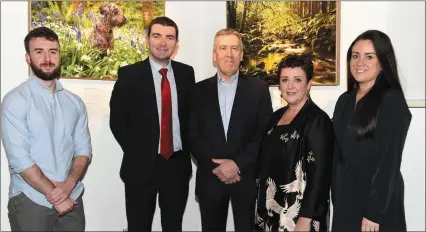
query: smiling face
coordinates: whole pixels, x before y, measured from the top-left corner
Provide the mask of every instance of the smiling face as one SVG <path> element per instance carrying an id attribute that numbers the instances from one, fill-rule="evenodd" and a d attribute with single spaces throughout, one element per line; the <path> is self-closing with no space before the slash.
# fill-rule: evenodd
<path id="1" fill-rule="evenodd" d="M 28 64 L 29 64 L 35 76 L 43 80 L 52 80 L 60 76 L 61 67 L 60 62 L 60 58 L 59 43 L 56 41 L 51 41 L 41 37 L 40 37 L 29 40 L 29 55 L 27 52 L 25 56 Z"/>
<path id="2" fill-rule="evenodd" d="M 176 31 L 174 27 L 170 26 L 163 26 L 159 24 L 154 24 L 151 29 L 150 35 L 146 39 L 148 45 L 150 50 L 150 56 L 157 62 L 165 66 L 167 65 L 176 48 L 178 41 L 176 37 Z"/>
<path id="3" fill-rule="evenodd" d="M 299 67 L 291 68 L 283 68 L 281 71 L 279 79 L 280 79 L 280 86 L 281 94 L 284 99 L 288 104 L 290 106 L 296 106 L 303 103 L 308 99 L 307 95 L 310 89 L 311 85 L 311 81 L 308 82 L 305 72 Z"/>
<path id="4" fill-rule="evenodd" d="M 239 66 L 242 60 L 243 56 L 243 48 L 241 47 L 241 43 L 236 35 L 229 34 L 227 35 L 223 35 L 216 37 L 215 42 L 215 46 L 213 54 L 213 60 L 216 62 L 217 66 L 218 73 L 221 77 L 225 79 L 229 79 L 238 72 Z"/>
<path id="5" fill-rule="evenodd" d="M 381 70 L 381 66 L 374 47 L 372 42 L 369 40 L 360 40 L 356 42 L 352 48 L 352 53 L 350 61 L 350 70 L 355 80 L 359 83 L 360 87 L 365 87 L 369 89 L 374 85 L 375 81 Z"/>

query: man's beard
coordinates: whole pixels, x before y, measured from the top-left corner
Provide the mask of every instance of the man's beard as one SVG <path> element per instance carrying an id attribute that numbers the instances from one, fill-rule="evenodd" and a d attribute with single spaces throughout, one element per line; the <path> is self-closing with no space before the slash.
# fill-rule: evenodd
<path id="1" fill-rule="evenodd" d="M 41 70 L 41 68 L 36 67 L 33 62 L 30 62 L 30 66 L 34 74 L 34 75 L 43 80 L 48 81 L 52 80 L 59 77 L 61 73 L 61 65 L 60 65 L 57 67 L 51 72 L 45 72 Z M 44 64 L 42 65 L 46 65 L 48 64 Z M 53 65 L 52 63 L 51 65 Z"/>

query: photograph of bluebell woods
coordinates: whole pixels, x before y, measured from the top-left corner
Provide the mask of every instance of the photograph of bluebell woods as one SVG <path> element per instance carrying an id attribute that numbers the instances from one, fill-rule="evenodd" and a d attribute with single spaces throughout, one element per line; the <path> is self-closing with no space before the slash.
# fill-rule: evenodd
<path id="1" fill-rule="evenodd" d="M 339 47 L 340 3 L 333 1 L 238 1 L 226 1 L 227 15 L 227 27 L 235 29 L 241 33 L 244 46 L 244 55 L 240 71 L 244 74 L 258 77 L 266 81 L 272 86 L 278 85 L 277 72 L 277 64 L 286 56 L 293 53 L 300 54 L 305 53 L 314 57 L 314 70 L 313 85 L 339 85 L 338 65 L 339 59 Z"/>
<path id="2" fill-rule="evenodd" d="M 61 46 L 61 77 L 94 80 L 116 80 L 118 67 L 134 63 L 148 57 L 149 51 L 145 39 L 147 27 L 152 19 L 165 14 L 165 1 L 67 1 L 31 1 L 29 5 L 29 29 L 45 26 L 55 31 L 58 35 Z"/>

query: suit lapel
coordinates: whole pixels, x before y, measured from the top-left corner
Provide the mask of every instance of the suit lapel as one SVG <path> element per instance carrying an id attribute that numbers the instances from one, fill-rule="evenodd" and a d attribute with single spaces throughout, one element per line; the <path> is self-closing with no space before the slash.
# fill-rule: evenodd
<path id="1" fill-rule="evenodd" d="M 210 78 L 209 83 L 208 93 L 205 94 L 208 96 L 212 96 L 209 100 L 210 107 L 212 108 L 212 116 L 211 114 L 212 119 L 212 123 L 217 125 L 213 128 L 218 128 L 218 135 L 219 133 L 222 141 L 223 139 L 223 142 L 226 142 L 225 131 L 223 125 L 220 109 L 218 93 L 218 86 L 217 81 L 218 83 L 217 75 L 213 76 L 215 77 Z"/>
<path id="2" fill-rule="evenodd" d="M 147 102 L 147 103 L 152 106 L 148 108 L 149 111 L 152 112 L 153 124 L 154 122 L 157 127 L 157 131 L 160 131 L 159 120 L 158 111 L 157 100 L 155 91 L 154 78 L 153 80 L 152 70 L 149 62 L 149 58 L 146 58 L 141 64 L 140 72 L 138 75 L 142 83 L 141 84 L 141 88 L 145 91 L 147 91 L 147 94 L 143 94 L 140 96 L 144 98 L 146 97 L 149 99 L 141 99 L 141 102 Z"/>
<path id="3" fill-rule="evenodd" d="M 242 109 L 242 105 L 244 104 L 245 89 L 244 84 L 245 86 L 245 79 L 240 75 L 239 74 L 237 87 L 236 91 L 233 104 L 230 118 L 228 127 L 228 131 L 227 135 L 228 141 L 233 137 L 234 128 L 236 125 L 237 121 L 242 119 L 244 113 Z"/>

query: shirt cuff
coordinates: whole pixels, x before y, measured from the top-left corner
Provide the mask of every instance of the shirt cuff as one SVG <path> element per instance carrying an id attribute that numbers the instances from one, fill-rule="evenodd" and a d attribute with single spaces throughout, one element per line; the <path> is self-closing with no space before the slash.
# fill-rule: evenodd
<path id="1" fill-rule="evenodd" d="M 92 156 L 92 155 L 91 151 L 85 150 L 87 151 L 83 151 L 84 150 L 80 151 L 76 151 L 75 155 L 74 156 L 74 157 L 81 156 L 86 156 L 89 158 L 89 162 L 91 160 Z"/>
<path id="2" fill-rule="evenodd" d="M 35 164 L 33 160 L 31 158 L 27 157 L 23 157 L 21 158 L 16 158 L 11 160 L 10 162 L 10 166 L 13 170 L 16 173 L 20 173 L 24 171 Z"/>

